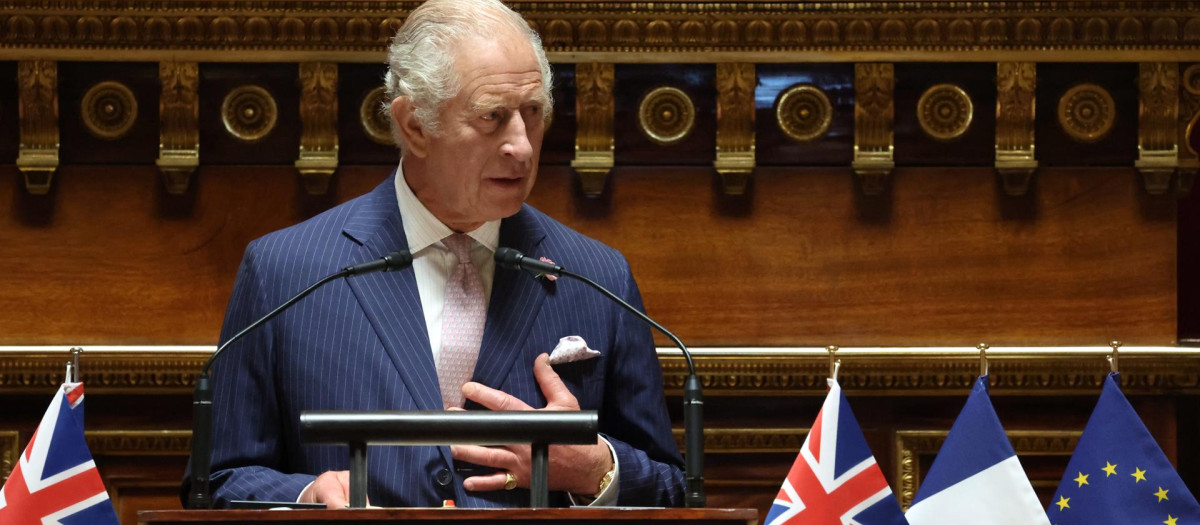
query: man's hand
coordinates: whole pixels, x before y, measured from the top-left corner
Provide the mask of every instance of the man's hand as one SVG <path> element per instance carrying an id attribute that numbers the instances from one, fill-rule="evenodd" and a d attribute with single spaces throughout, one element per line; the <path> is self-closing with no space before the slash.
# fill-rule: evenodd
<path id="1" fill-rule="evenodd" d="M 349 471 L 327 471 L 316 478 L 302 493 L 299 499 L 299 503 L 324 503 L 328 509 L 342 509 L 348 507 L 349 489 Z"/>
<path id="2" fill-rule="evenodd" d="M 549 447 L 549 489 L 566 491 L 576 494 L 590 496 L 598 491 L 602 476 L 613 468 L 613 458 L 608 446 L 598 439 L 596 445 L 558 445 Z M 529 488 L 531 473 L 530 445 L 512 445 L 500 447 L 458 445 L 451 447 L 453 458 L 502 470 L 493 474 L 469 477 L 464 482 L 464 488 L 473 491 L 491 491 L 503 489 L 508 471 L 514 475 L 518 486 Z M 580 409 L 578 402 L 549 363 L 549 356 L 543 353 L 534 362 L 534 375 L 548 402 L 543 411 L 576 411 Z M 470 381 L 462 387 L 464 396 L 491 410 L 534 410 L 526 404 L 509 394 Z"/>

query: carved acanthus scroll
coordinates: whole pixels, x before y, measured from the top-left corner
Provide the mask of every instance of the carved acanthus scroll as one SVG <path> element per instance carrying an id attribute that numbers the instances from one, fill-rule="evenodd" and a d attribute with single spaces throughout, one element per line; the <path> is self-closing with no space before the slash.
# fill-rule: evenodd
<path id="1" fill-rule="evenodd" d="M 20 146 L 16 165 L 24 175 L 26 188 L 31 194 L 43 195 L 49 192 L 53 177 L 59 163 L 59 139 L 57 83 L 57 63 L 52 61 L 36 60 L 18 62 Z"/>
<path id="2" fill-rule="evenodd" d="M 1178 157 L 1179 71 L 1178 63 L 1140 63 L 1139 68 L 1139 156 L 1134 165 L 1143 176 L 1147 192 L 1156 195 L 1169 191 L 1171 178 L 1179 164 Z"/>
<path id="3" fill-rule="evenodd" d="M 301 91 L 300 110 L 302 129 L 298 159 L 295 164 L 299 171 L 306 192 L 311 195 L 322 195 L 328 191 L 330 180 L 338 165 L 337 102 L 338 68 L 337 63 L 309 62 L 300 64 L 299 78 Z"/>
<path id="4" fill-rule="evenodd" d="M 716 70 L 717 107 L 716 158 L 713 165 L 721 178 L 724 193 L 731 195 L 740 195 L 744 193 L 755 166 L 755 110 L 754 95 L 756 83 L 755 65 L 751 63 L 719 63 Z"/>
<path id="5" fill-rule="evenodd" d="M 895 76 L 893 63 L 866 63 L 855 65 L 855 140 L 853 166 L 854 172 L 860 178 L 863 194 L 875 195 L 883 192 L 886 179 L 894 167 L 893 153 L 894 139 L 893 133 Z"/>
<path id="6" fill-rule="evenodd" d="M 160 67 L 160 78 L 162 89 L 160 100 L 160 150 L 156 164 L 162 174 L 166 191 L 177 195 L 187 192 L 191 176 L 199 164 L 198 93 L 199 65 L 195 62 L 161 62 Z"/>
<path id="7" fill-rule="evenodd" d="M 614 165 L 614 137 L 613 124 L 615 109 L 613 92 L 615 76 L 614 64 L 608 63 L 585 63 L 576 65 L 576 98 L 577 132 L 575 144 L 575 157 L 571 163 L 572 168 L 579 174 L 584 192 L 589 195 L 598 195 L 602 193 L 609 173 Z"/>
<path id="8" fill-rule="evenodd" d="M 997 113 L 995 143 L 995 166 L 1006 193 L 1015 196 L 1027 194 L 1032 177 L 1038 166 L 1035 155 L 1034 130 L 1036 74 L 1036 64 L 1029 62 L 1002 62 L 997 64 Z"/>

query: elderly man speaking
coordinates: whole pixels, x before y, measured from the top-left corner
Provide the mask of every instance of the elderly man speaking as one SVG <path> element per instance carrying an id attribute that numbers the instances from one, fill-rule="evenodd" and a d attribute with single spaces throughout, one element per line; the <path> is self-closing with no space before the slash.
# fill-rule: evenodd
<path id="1" fill-rule="evenodd" d="M 406 246 L 414 256 L 412 271 L 371 274 L 331 283 L 237 344 L 215 365 L 213 483 L 217 506 L 236 500 L 303 501 L 339 508 L 347 505 L 348 461 L 344 447 L 303 447 L 298 440 L 298 416 L 305 410 L 579 410 L 598 410 L 601 436 L 594 445 L 554 446 L 550 452 L 551 504 L 678 506 L 683 494 L 682 460 L 672 437 L 664 401 L 661 371 L 650 332 L 640 321 L 576 282 L 555 281 L 495 268 L 493 252 L 503 245 L 537 258 L 544 257 L 585 274 L 640 308 L 642 299 L 625 258 L 617 251 L 582 235 L 524 204 L 536 179 L 541 144 L 552 105 L 550 68 L 538 37 L 521 17 L 496 0 L 430 0 L 413 11 L 390 45 L 388 79 L 389 113 L 402 160 L 392 177 L 370 192 L 302 223 L 255 240 L 246 249 L 226 315 L 223 341 L 321 276 Z M 451 499 L 460 507 L 514 507 L 527 504 L 530 473 L 528 447 L 374 447 L 369 460 L 368 499 L 375 506 L 438 506 Z M 551 365 L 546 354 L 565 337 L 591 349 L 587 359 Z"/>

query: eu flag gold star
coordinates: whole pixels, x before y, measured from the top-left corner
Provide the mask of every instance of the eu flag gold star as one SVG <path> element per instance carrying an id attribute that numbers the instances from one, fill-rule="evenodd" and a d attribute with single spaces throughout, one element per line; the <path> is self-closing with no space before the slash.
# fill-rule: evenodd
<path id="1" fill-rule="evenodd" d="M 1158 487 L 1158 491 L 1153 494 L 1158 497 L 1158 502 L 1170 499 L 1167 496 L 1169 490 L 1164 489 L 1160 486 Z"/>
<path id="2" fill-rule="evenodd" d="M 1173 517 L 1169 514 L 1168 515 L 1167 521 L 1161 522 L 1167 525 L 1177 525 L 1177 518 Z"/>
<path id="3" fill-rule="evenodd" d="M 1079 487 L 1089 484 L 1088 479 L 1089 475 L 1080 472 L 1077 478 L 1074 479 L 1078 484 Z"/>
<path id="4" fill-rule="evenodd" d="M 1135 467 L 1135 472 L 1130 475 L 1136 479 L 1135 483 L 1146 480 L 1145 475 L 1146 471 L 1139 468 Z"/>
<path id="5" fill-rule="evenodd" d="M 1060 500 L 1054 503 L 1059 506 L 1059 510 L 1061 511 L 1065 509 L 1069 508 L 1069 498 L 1060 495 Z"/>
<path id="6" fill-rule="evenodd" d="M 1106 466 L 1101 469 L 1106 473 L 1106 477 L 1117 474 L 1116 469 L 1117 465 L 1112 464 L 1106 461 Z"/>

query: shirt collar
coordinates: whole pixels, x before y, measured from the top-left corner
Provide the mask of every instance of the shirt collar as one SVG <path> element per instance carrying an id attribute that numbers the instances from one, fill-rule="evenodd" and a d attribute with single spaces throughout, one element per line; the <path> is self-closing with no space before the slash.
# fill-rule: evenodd
<path id="1" fill-rule="evenodd" d="M 404 230 L 408 243 L 408 250 L 414 255 L 432 245 L 440 243 L 442 239 L 456 233 L 435 217 L 415 195 L 404 179 L 402 160 L 396 171 L 394 182 Z M 466 234 L 494 253 L 499 243 L 500 220 L 493 220 Z"/>

